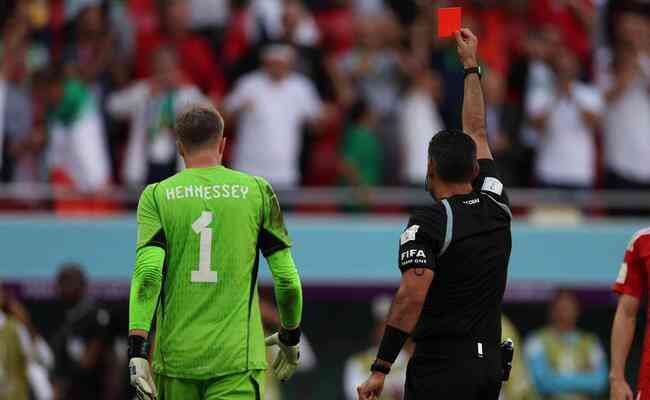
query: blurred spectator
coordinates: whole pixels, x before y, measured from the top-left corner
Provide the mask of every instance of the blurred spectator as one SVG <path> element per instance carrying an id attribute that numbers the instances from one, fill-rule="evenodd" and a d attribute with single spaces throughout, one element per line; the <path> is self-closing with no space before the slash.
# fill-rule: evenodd
<path id="1" fill-rule="evenodd" d="M 285 1 L 283 16 L 283 34 L 282 39 L 293 46 L 296 51 L 296 70 L 311 79 L 316 86 L 320 95 L 325 98 L 330 99 L 334 97 L 334 90 L 333 85 L 325 65 L 325 55 L 320 46 L 320 33 L 311 15 L 305 7 L 297 0 Z"/>
<path id="2" fill-rule="evenodd" d="M 0 181 L 6 181 L 10 179 L 11 173 L 6 172 L 7 168 L 6 166 L 7 164 L 5 152 L 5 128 L 4 124 L 6 111 L 7 93 L 7 83 L 5 79 L 4 72 L 0 73 Z"/>
<path id="3" fill-rule="evenodd" d="M 346 361 L 343 374 L 343 388 L 346 400 L 354 400 L 358 399 L 357 388 L 367 377 L 370 367 L 376 358 L 377 350 L 384 332 L 385 326 L 385 321 L 388 315 L 391 299 L 385 296 L 381 296 L 374 299 L 372 303 L 373 313 L 375 324 L 370 334 L 370 339 L 373 347 L 361 352 L 351 355 Z M 413 350 L 413 343 L 409 340 L 391 368 L 391 373 L 387 375 L 384 389 L 382 395 L 376 400 L 395 400 L 402 399 L 403 395 L 407 365 Z"/>
<path id="4" fill-rule="evenodd" d="M 96 97 L 97 102 L 101 102 L 102 96 L 101 80 L 106 78 L 110 61 L 119 56 L 116 51 L 116 43 L 113 32 L 109 29 L 106 15 L 100 1 L 80 2 L 74 22 L 74 36 L 70 43 L 65 50 L 65 62 L 70 70 L 70 75 L 78 77 L 86 83 Z"/>
<path id="5" fill-rule="evenodd" d="M 316 9 L 316 13 L 315 17 L 321 32 L 322 38 L 322 46 L 325 52 L 335 57 L 345 54 L 353 45 L 354 41 L 355 25 L 353 9 L 348 1 L 324 1 L 325 5 L 318 7 L 311 6 Z M 315 3 L 323 3 L 316 0 Z"/>
<path id="6" fill-rule="evenodd" d="M 385 13 L 387 10 L 383 0 L 352 0 L 349 2 L 353 4 L 354 10 L 357 15 L 362 15 L 366 16 L 379 15 Z"/>
<path id="7" fill-rule="evenodd" d="M 596 88 L 578 81 L 579 65 L 577 57 L 567 48 L 561 48 L 556 51 L 553 66 L 555 77 L 553 90 L 538 89 L 527 98 L 527 111 L 530 121 L 540 136 L 535 170 L 538 182 L 542 187 L 577 189 L 587 189 L 592 187 L 595 179 L 596 161 L 595 136 L 599 128 L 601 114 L 603 110 L 603 102 L 599 92 Z"/>
<path id="8" fill-rule="evenodd" d="M 230 4 L 231 0 L 190 0 L 191 6 L 191 27 L 194 29 L 209 29 L 213 27 L 223 28 L 228 24 L 230 15 Z"/>
<path id="9" fill-rule="evenodd" d="M 189 31 L 189 27 L 191 16 L 190 0 L 161 0 L 157 2 L 160 18 L 160 28 L 150 33 L 140 33 L 137 38 L 136 51 L 136 77 L 141 78 L 147 78 L 154 72 L 153 56 L 160 47 L 171 47 L 177 52 L 180 68 L 190 81 L 200 88 L 202 92 L 218 102 L 225 92 L 226 86 L 222 70 L 217 65 L 213 50 L 205 39 Z"/>
<path id="10" fill-rule="evenodd" d="M 0 281 L 0 400 L 29 400 L 31 392 L 34 399 L 39 400 L 52 400 L 54 394 L 48 376 L 48 371 L 54 364 L 53 356 L 49 347 L 32 324 L 30 315 L 24 306 L 16 299 L 4 291 Z"/>
<path id="11" fill-rule="evenodd" d="M 529 0 L 530 19 L 534 27 L 541 28 L 548 26 L 557 27 L 561 33 L 563 41 L 579 59 L 581 65 L 589 66 L 591 58 L 591 52 L 593 49 L 592 39 L 596 25 L 598 16 L 596 4 L 595 0 Z"/>
<path id="12" fill-rule="evenodd" d="M 376 116 L 364 101 L 358 101 L 352 108 L 349 114 L 350 121 L 344 134 L 342 148 L 342 177 L 346 184 L 356 186 L 379 186 L 382 181 L 382 148 L 375 131 L 376 121 Z"/>
<path id="13" fill-rule="evenodd" d="M 176 149 L 176 141 L 173 134 L 173 124 L 177 113 L 190 102 L 200 100 L 202 96 L 196 87 L 184 81 L 179 69 L 177 57 L 172 48 L 162 47 L 154 55 L 154 72 L 150 79 L 138 81 L 119 91 L 112 93 L 107 102 L 107 111 L 115 118 L 130 120 L 131 131 L 122 168 L 123 181 L 129 185 L 137 187 L 146 184 L 160 181 L 176 173 L 178 161 Z"/>
<path id="14" fill-rule="evenodd" d="M 502 336 L 503 340 L 509 338 L 513 340 L 514 346 L 514 353 L 511 373 L 509 381 L 505 382 L 502 387 L 501 395 L 499 400 L 537 400 L 538 396 L 534 388 L 527 368 L 523 357 L 522 344 L 519 332 L 515 326 L 508 318 L 505 314 L 502 314 L 501 322 L 502 326 Z"/>
<path id="15" fill-rule="evenodd" d="M 401 170 L 402 182 L 409 185 L 421 187 L 426 177 L 428 157 L 427 151 L 429 142 L 433 136 L 444 128 L 437 106 L 442 94 L 440 78 L 427 69 L 421 68 L 414 75 L 410 86 L 403 98 L 399 113 L 399 119 L 402 166 Z"/>
<path id="16" fill-rule="evenodd" d="M 578 300 L 572 292 L 565 290 L 559 290 L 555 295 L 549 306 L 549 324 L 539 330 L 532 333 L 527 339 L 525 345 L 525 357 L 536 387 L 543 399 L 556 400 L 583 400 L 595 398 L 606 389 L 608 369 L 604 351 L 600 342 L 595 335 L 579 330 L 576 325 L 579 317 L 580 311 Z"/>
<path id="17" fill-rule="evenodd" d="M 104 124 L 98 106 L 88 86 L 80 80 L 66 78 L 58 68 L 52 67 L 45 77 L 48 88 L 46 93 L 48 108 L 48 144 L 47 152 L 50 176 L 54 184 L 70 190 L 88 193 L 96 193 L 106 189 L 111 180 L 111 173 Z"/>
<path id="18" fill-rule="evenodd" d="M 300 0 L 284 0 L 281 12 L 281 28 L 277 38 L 273 37 L 271 39 L 279 39 L 287 41 L 297 47 L 309 47 L 313 48 L 319 45 L 320 39 L 320 33 L 318 27 L 310 13 L 304 6 Z"/>
<path id="19" fill-rule="evenodd" d="M 56 281 L 58 296 L 62 313 L 59 326 L 52 328 L 54 333 L 50 341 L 53 346 L 56 362 L 54 374 L 54 381 L 58 397 L 66 400 L 97 399 L 116 400 L 118 391 L 118 368 L 114 368 L 115 357 L 109 334 L 110 315 L 108 311 L 98 306 L 87 294 L 87 279 L 82 267 L 77 264 L 64 264 L 59 270 Z"/>
<path id="20" fill-rule="evenodd" d="M 273 45 L 266 48 L 263 55 L 264 63 L 262 68 L 241 78 L 230 95 L 225 100 L 224 106 L 226 112 L 238 118 L 238 127 L 234 152 L 233 167 L 242 171 L 267 178 L 275 187 L 292 187 L 298 185 L 300 180 L 299 158 L 303 124 L 307 122 L 315 122 L 322 117 L 323 109 L 314 85 L 302 75 L 293 72 L 295 53 L 292 47 L 285 45 Z"/>
<path id="21" fill-rule="evenodd" d="M 650 74 L 650 50 L 647 43 L 650 38 L 650 18 L 633 12 L 621 12 L 617 17 L 615 24 L 615 42 L 611 61 L 600 81 L 608 104 L 604 117 L 604 158 L 606 170 L 605 185 L 614 189 L 650 189 L 650 166 L 638 160 L 645 160 L 650 154 Z"/>
<path id="22" fill-rule="evenodd" d="M 224 62 L 227 67 L 229 80 L 235 80 L 257 68 L 259 61 L 260 50 L 269 43 L 283 42 L 292 45 L 296 52 L 296 70 L 313 80 L 321 94 L 331 97 L 333 90 L 325 69 L 324 54 L 320 46 L 321 35 L 318 27 L 313 17 L 300 0 L 283 0 L 282 2 L 274 1 L 254 1 L 247 5 L 246 2 L 234 2 L 232 20 L 226 32 L 222 50 Z M 272 18 L 273 32 L 269 32 L 265 27 L 265 18 L 259 14 L 268 16 L 268 6 L 273 7 Z"/>
<path id="23" fill-rule="evenodd" d="M 21 26 L 19 21 L 13 20 L 7 24 L 4 31 L 2 43 L 4 52 L 13 56 L 0 58 L 0 181 L 35 181 L 38 173 L 38 154 L 42 151 L 44 138 L 42 131 L 38 132 L 33 129 L 35 124 L 35 113 L 32 107 L 32 95 L 28 86 L 27 51 L 27 41 L 26 32 Z"/>
<path id="24" fill-rule="evenodd" d="M 395 49 L 391 47 L 390 36 L 391 19 L 387 14 L 375 16 L 358 17 L 356 22 L 357 34 L 357 42 L 355 47 L 342 56 L 338 63 L 337 70 L 337 81 L 339 96 L 345 103 L 351 104 L 357 96 L 368 102 L 373 109 L 380 117 L 391 116 L 396 110 L 399 104 L 399 93 L 401 88 L 403 73 L 400 57 Z"/>
<path id="25" fill-rule="evenodd" d="M 486 113 L 488 137 L 490 144 L 491 150 L 496 153 L 502 153 L 509 145 L 507 136 L 503 126 L 505 97 L 505 87 L 503 78 L 496 70 L 486 74 L 483 85 L 485 90 L 486 106 Z"/>
<path id="26" fill-rule="evenodd" d="M 392 149 L 399 148 L 399 139 L 395 133 L 397 129 L 396 113 L 400 104 L 400 96 L 405 72 L 400 53 L 396 49 L 396 38 L 400 36 L 399 28 L 391 14 L 387 14 L 368 16 L 359 16 L 356 21 L 357 35 L 357 42 L 354 48 L 342 55 L 333 71 L 339 100 L 346 105 L 353 104 L 358 98 L 366 101 L 379 118 L 378 131 L 384 150 L 384 159 L 387 182 L 392 182 L 398 179 L 399 153 Z"/>
<path id="27" fill-rule="evenodd" d="M 3 39 L 0 43 L 0 57 L 5 58 L 9 53 L 21 66 L 23 74 L 28 75 L 47 66 L 52 61 L 51 48 L 47 48 L 47 42 L 42 37 L 47 23 L 48 11 L 48 5 L 41 1 L 35 0 L 30 0 L 15 3 L 3 27 Z"/>

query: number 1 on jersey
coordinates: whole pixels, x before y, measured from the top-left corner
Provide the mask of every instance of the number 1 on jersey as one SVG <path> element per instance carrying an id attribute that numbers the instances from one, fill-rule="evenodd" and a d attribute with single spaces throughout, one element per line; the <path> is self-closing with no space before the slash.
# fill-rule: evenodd
<path id="1" fill-rule="evenodd" d="M 216 283 L 218 279 L 218 275 L 216 271 L 211 271 L 212 238 L 213 230 L 209 226 L 213 220 L 213 212 L 203 211 L 201 215 L 192 225 L 194 232 L 200 235 L 200 246 L 198 271 L 191 271 L 191 282 L 200 283 Z"/>

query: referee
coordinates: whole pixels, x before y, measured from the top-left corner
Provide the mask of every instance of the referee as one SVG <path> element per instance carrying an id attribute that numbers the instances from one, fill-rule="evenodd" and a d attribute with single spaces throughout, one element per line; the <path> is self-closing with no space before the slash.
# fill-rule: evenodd
<path id="1" fill-rule="evenodd" d="M 498 399 L 502 380 L 502 370 L 500 350 L 501 330 L 500 323 L 502 299 L 506 283 L 508 262 L 511 250 L 511 213 L 503 186 L 496 173 L 486 134 L 485 108 L 476 53 L 478 40 L 470 30 L 464 28 L 455 34 L 459 56 L 465 70 L 464 97 L 462 116 L 464 131 L 441 131 L 432 138 L 428 150 L 427 191 L 438 201 L 431 206 L 413 213 L 400 239 L 399 262 L 402 278 L 390 311 L 385 332 L 370 377 L 358 388 L 359 400 L 377 399 L 382 391 L 386 375 L 408 337 L 413 337 L 416 348 L 407 370 L 405 400 L 445 399 L 486 400 Z"/>

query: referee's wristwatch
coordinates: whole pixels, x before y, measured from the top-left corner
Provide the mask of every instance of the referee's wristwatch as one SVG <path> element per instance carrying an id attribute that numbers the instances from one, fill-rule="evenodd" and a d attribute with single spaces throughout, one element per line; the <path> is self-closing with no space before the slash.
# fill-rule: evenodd
<path id="1" fill-rule="evenodd" d="M 464 71 L 464 78 L 474 73 L 478 75 L 479 79 L 483 78 L 482 77 L 482 73 L 483 73 L 481 66 L 477 66 L 475 67 L 465 68 Z"/>

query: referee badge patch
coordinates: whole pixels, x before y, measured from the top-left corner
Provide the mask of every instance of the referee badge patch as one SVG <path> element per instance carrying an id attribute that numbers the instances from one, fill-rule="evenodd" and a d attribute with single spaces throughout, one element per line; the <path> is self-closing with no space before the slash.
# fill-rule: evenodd
<path id="1" fill-rule="evenodd" d="M 486 177 L 483 184 L 481 189 L 482 191 L 486 191 L 494 193 L 499 196 L 502 194 L 503 190 L 503 185 L 498 179 L 491 177 Z"/>
<path id="2" fill-rule="evenodd" d="M 401 235 L 400 240 L 400 244 L 403 245 L 409 242 L 409 241 L 413 241 L 416 239 L 416 235 L 420 227 L 419 225 L 412 225 L 412 226 L 406 229 Z"/>

